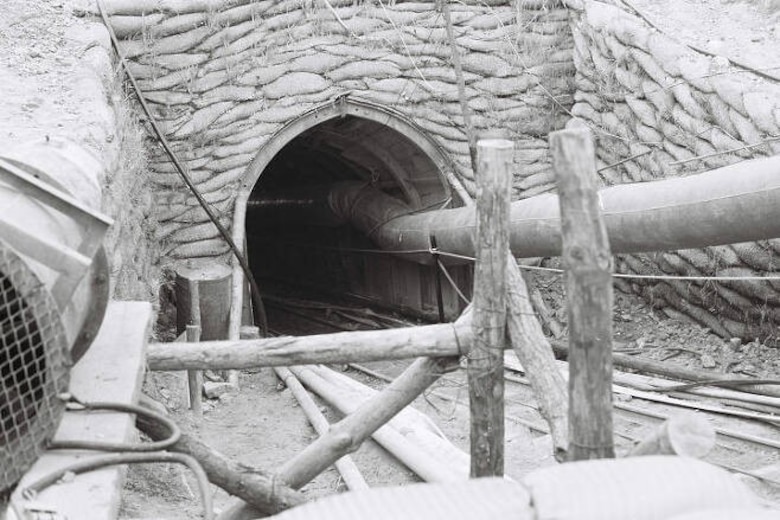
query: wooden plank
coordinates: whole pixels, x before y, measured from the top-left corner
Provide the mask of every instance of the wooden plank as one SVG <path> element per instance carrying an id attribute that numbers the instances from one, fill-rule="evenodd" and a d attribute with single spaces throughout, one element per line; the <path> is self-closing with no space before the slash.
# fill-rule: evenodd
<path id="1" fill-rule="evenodd" d="M 612 257 L 604 223 L 600 215 L 593 137 L 587 129 L 561 130 L 550 134 L 552 163 L 557 179 L 562 223 L 563 257 L 566 268 L 566 288 L 570 333 L 569 374 L 569 455 L 572 460 L 614 457 L 612 409 Z"/>
<path id="2" fill-rule="evenodd" d="M 123 403 L 137 403 L 144 371 L 144 349 L 151 322 L 151 306 L 145 302 L 111 302 L 108 307 L 104 321 L 93 345 L 71 372 L 70 392 L 82 401 L 107 401 Z M 125 471 L 121 468 L 112 467 L 79 475 L 69 482 L 56 484 L 42 491 L 34 501 L 50 507 L 65 519 L 114 520 L 118 514 L 121 490 Z M 135 438 L 134 418 L 127 414 L 103 412 L 66 412 L 55 436 L 56 441 L 72 440 L 110 442 L 128 442 Z M 76 461 L 94 457 L 92 453 L 85 451 L 47 451 L 24 476 L 13 497 L 23 508 L 24 500 L 20 495 L 24 486 Z"/>
<path id="3" fill-rule="evenodd" d="M 420 272 L 420 264 L 410 262 L 400 258 L 393 258 L 393 278 L 394 283 L 393 292 L 393 303 L 405 307 L 422 310 L 422 300 Z"/>
<path id="4" fill-rule="evenodd" d="M 471 425 L 471 477 L 502 476 L 504 471 L 504 394 L 503 355 L 506 325 L 506 269 L 509 250 L 509 204 L 513 142 L 501 139 L 490 139 L 477 142 L 477 173 L 478 195 L 477 199 L 476 256 L 472 325 L 473 341 L 468 357 L 468 373 Z"/>

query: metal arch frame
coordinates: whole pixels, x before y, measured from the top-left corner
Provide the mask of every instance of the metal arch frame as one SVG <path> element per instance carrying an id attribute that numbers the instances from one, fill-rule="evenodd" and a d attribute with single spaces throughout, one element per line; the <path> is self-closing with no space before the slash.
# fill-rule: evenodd
<path id="1" fill-rule="evenodd" d="M 437 167 L 443 190 L 446 195 L 450 196 L 450 187 L 444 172 L 453 169 L 453 163 L 445 151 L 421 128 L 405 115 L 388 107 L 366 101 L 351 99 L 345 96 L 341 96 L 323 105 L 310 109 L 286 124 L 274 134 L 251 161 L 244 175 L 237 199 L 242 202 L 246 200 L 269 163 L 285 146 L 305 131 L 327 121 L 349 115 L 373 121 L 396 131 L 413 142 Z"/>

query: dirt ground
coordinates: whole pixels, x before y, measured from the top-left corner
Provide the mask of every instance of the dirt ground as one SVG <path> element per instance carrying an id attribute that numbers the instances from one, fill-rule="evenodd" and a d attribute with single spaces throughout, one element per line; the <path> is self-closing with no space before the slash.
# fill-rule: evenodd
<path id="1" fill-rule="evenodd" d="M 85 21 L 68 15 L 77 0 L 4 0 L 0 12 L 0 148 L 31 139 L 62 135 L 86 142 L 94 139 L 92 131 L 105 115 L 95 110 L 78 90 L 82 72 L 77 63 L 87 50 L 83 36 Z M 310 442 L 315 436 L 289 391 L 281 387 L 269 369 L 241 374 L 242 393 L 207 402 L 203 420 L 195 422 L 183 405 L 183 376 L 174 374 L 149 377 L 145 390 L 168 405 L 179 421 L 220 451 L 251 466 L 272 470 Z M 615 329 L 616 350 L 725 373 L 772 377 L 780 373 L 778 351 L 758 344 L 738 345 L 722 340 L 701 327 L 660 314 L 636 297 L 616 293 Z M 664 29 L 683 41 L 740 60 L 780 76 L 780 15 L 771 2 L 736 3 L 719 0 L 633 0 L 633 4 Z M 122 506 L 122 518 L 199 518 L 199 507 L 193 480 L 175 467 L 152 466 L 131 468 Z M 433 392 L 444 392 L 452 399 L 422 398 L 415 404 L 430 414 L 455 444 L 467 450 L 469 432 L 463 426 L 467 411 L 463 403 L 468 400 L 462 379 L 451 377 L 440 383 Z M 507 435 L 509 473 L 516 476 L 550 462 L 548 438 L 508 420 Z M 380 486 L 416 481 L 416 477 L 369 441 L 354 455 L 369 484 Z M 342 481 L 331 468 L 303 489 L 308 496 L 320 496 L 344 489 Z M 539 277 L 538 284 L 549 306 L 563 322 L 561 287 L 553 275 Z M 519 395 L 507 415 L 521 418 L 528 412 Z M 224 507 L 228 497 L 215 489 L 216 507 Z M 389 374 L 398 373 L 400 365 L 373 367 Z M 362 381 L 380 387 L 378 380 L 354 373 Z M 340 418 L 323 406 L 331 422 Z"/>

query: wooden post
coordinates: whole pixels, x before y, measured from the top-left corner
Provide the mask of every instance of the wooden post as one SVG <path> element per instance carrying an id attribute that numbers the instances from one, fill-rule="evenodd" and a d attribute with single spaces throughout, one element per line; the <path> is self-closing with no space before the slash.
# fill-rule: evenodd
<path id="1" fill-rule="evenodd" d="M 200 370 L 187 370 L 188 391 L 190 407 L 197 416 L 202 416 L 202 401 L 203 375 Z M 187 325 L 186 332 L 187 341 L 197 342 L 200 335 L 200 327 L 196 325 Z"/>
<path id="2" fill-rule="evenodd" d="M 245 295 L 246 283 L 242 267 L 237 257 L 233 256 L 231 272 L 231 301 L 228 322 L 228 334 L 227 339 L 232 340 L 240 339 L 240 333 Z M 242 190 L 237 196 L 234 205 L 234 212 L 232 226 L 232 236 L 234 243 L 243 245 L 243 255 L 247 254 L 246 240 L 245 236 L 247 203 L 251 193 L 251 190 Z M 239 388 L 239 371 L 230 369 L 227 374 L 228 382 L 236 392 Z"/>
<path id="3" fill-rule="evenodd" d="M 562 223 L 563 257 L 566 268 L 566 286 L 570 334 L 569 374 L 569 455 L 572 460 L 614 457 L 612 406 L 612 305 L 613 299 L 611 273 L 612 259 L 605 227 L 600 214 L 596 183 L 597 176 L 592 135 L 585 129 L 555 131 L 550 134 L 552 164 L 557 177 Z"/>
<path id="4" fill-rule="evenodd" d="M 190 318 L 193 323 L 186 326 L 185 335 L 187 342 L 199 343 L 201 335 L 201 320 L 200 299 L 199 282 L 194 280 L 189 280 L 189 291 L 191 298 L 191 307 Z M 189 399 L 190 407 L 196 416 L 202 417 L 202 399 L 203 377 L 202 372 L 198 370 L 188 370 L 187 372 Z"/>
<path id="5" fill-rule="evenodd" d="M 381 393 L 367 401 L 357 410 L 332 426 L 328 432 L 316 440 L 295 457 L 283 465 L 277 476 L 294 489 L 298 489 L 343 456 L 354 451 L 379 428 L 409 404 L 442 375 L 457 367 L 457 358 L 419 358 Z"/>
<path id="6" fill-rule="evenodd" d="M 475 267 L 472 327 L 473 341 L 468 357 L 468 373 L 471 421 L 471 477 L 503 476 L 504 467 L 504 400 L 503 355 L 506 325 L 506 270 L 508 247 L 509 196 L 512 176 L 510 168 L 513 152 L 513 142 L 500 139 L 490 139 L 477 142 L 477 156 L 478 160 L 477 185 L 476 263 Z"/>
<path id="7" fill-rule="evenodd" d="M 549 425 L 553 443 L 555 457 L 559 460 L 564 459 L 568 446 L 568 399 L 566 383 L 557 366 L 553 351 L 534 312 L 525 281 L 511 252 L 507 252 L 507 276 L 508 302 L 507 328 L 512 347 L 521 364 L 526 368 L 528 378 L 538 402 L 541 413 Z M 466 206 L 474 206 L 473 200 L 457 178 L 450 172 L 445 172 L 446 177 Z"/>
<path id="8" fill-rule="evenodd" d="M 201 340 L 207 341 L 214 340 L 224 340 L 228 338 L 228 328 L 231 298 L 231 272 L 227 265 L 214 260 L 193 259 L 176 269 L 177 325 L 179 335 L 183 332 L 187 324 L 194 323 L 194 317 L 191 313 L 196 299 L 190 294 L 191 282 L 197 281 L 199 290 L 197 299 L 201 312 L 199 317 L 201 328 Z"/>

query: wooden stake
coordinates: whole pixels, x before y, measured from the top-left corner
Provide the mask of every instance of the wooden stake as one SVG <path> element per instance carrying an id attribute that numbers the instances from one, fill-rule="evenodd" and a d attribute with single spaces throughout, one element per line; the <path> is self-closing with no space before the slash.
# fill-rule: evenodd
<path id="1" fill-rule="evenodd" d="M 413 358 L 423 356 L 459 356 L 467 353 L 471 343 L 471 326 L 464 323 L 456 323 L 371 331 L 361 331 L 294 337 L 263 338 L 251 340 L 217 341 L 194 343 L 164 343 L 150 344 L 147 349 L 147 362 L 149 370 L 237 369 L 308 364 L 344 363 Z"/>
<path id="2" fill-rule="evenodd" d="M 187 370 L 188 388 L 190 407 L 195 415 L 202 417 L 202 398 L 203 376 L 201 371 L 197 370 Z M 200 336 L 200 325 L 187 325 L 185 333 L 187 341 L 198 343 Z"/>
<path id="3" fill-rule="evenodd" d="M 643 440 L 631 450 L 629 456 L 654 455 L 676 455 L 700 458 L 705 457 L 714 447 L 716 440 L 716 433 L 712 425 L 703 417 L 694 413 L 687 413 L 671 417 L 653 432 L 650 436 Z"/>
<path id="4" fill-rule="evenodd" d="M 298 489 L 343 456 L 356 450 L 364 440 L 411 402 L 443 374 L 457 368 L 457 358 L 422 358 L 417 360 L 380 394 L 361 405 L 359 409 L 331 427 L 330 431 L 316 440 L 280 469 L 278 477 L 292 488 Z"/>
<path id="5" fill-rule="evenodd" d="M 288 368 L 280 367 L 275 369 L 276 374 L 291 392 L 298 402 L 312 425 L 320 436 L 326 435 L 329 430 L 330 426 L 327 420 L 322 414 L 312 398 L 295 375 Z M 351 490 L 355 490 L 368 489 L 368 485 L 353 460 L 350 456 L 344 456 L 336 461 L 335 465 L 347 486 Z"/>
<path id="6" fill-rule="evenodd" d="M 190 299 L 190 318 L 192 324 L 186 325 L 185 333 L 186 341 L 196 343 L 200 341 L 201 333 L 201 316 L 199 282 L 196 280 L 188 280 Z M 188 370 L 187 375 L 190 407 L 196 416 L 202 417 L 202 395 L 203 377 L 201 372 L 196 370 Z"/>
<path id="7" fill-rule="evenodd" d="M 508 331 L 512 347 L 521 364 L 527 368 L 528 372 L 527 376 L 539 405 L 540 411 L 550 427 L 556 459 L 563 460 L 568 447 L 568 396 L 566 382 L 556 367 L 556 361 L 550 343 L 545 336 L 530 301 L 527 286 L 511 252 L 507 254 L 508 321 Z M 455 175 L 448 171 L 447 178 L 467 206 L 473 206 L 474 202 Z"/>
<path id="8" fill-rule="evenodd" d="M 557 176 L 562 223 L 563 257 L 566 268 L 566 286 L 570 333 L 569 376 L 569 457 L 574 460 L 614 457 L 612 409 L 612 290 L 611 271 L 612 259 L 605 228 L 599 210 L 599 202 L 595 184 L 597 178 L 593 140 L 587 129 L 572 129 L 550 133 L 552 164 Z"/>
<path id="9" fill-rule="evenodd" d="M 231 290 L 231 303 L 228 320 L 228 335 L 227 339 L 232 340 L 240 339 L 240 330 L 242 323 L 242 315 L 246 285 L 243 271 L 239 260 L 234 255 L 232 259 Z M 247 202 L 251 193 L 249 190 L 243 190 L 237 196 L 234 205 L 234 211 L 232 227 L 232 232 L 234 243 L 243 245 L 243 255 L 248 254 L 245 240 L 246 218 L 246 212 Z M 239 391 L 239 372 L 231 369 L 228 373 L 228 381 L 235 391 Z"/>
<path id="10" fill-rule="evenodd" d="M 473 342 L 468 357 L 468 373 L 471 419 L 471 477 L 502 476 L 504 469 L 504 400 L 503 356 L 506 326 L 506 268 L 509 251 L 508 241 L 509 198 L 512 175 L 510 169 L 513 152 L 513 143 L 507 140 L 491 139 L 478 142 L 476 251 L 472 324 Z"/>

